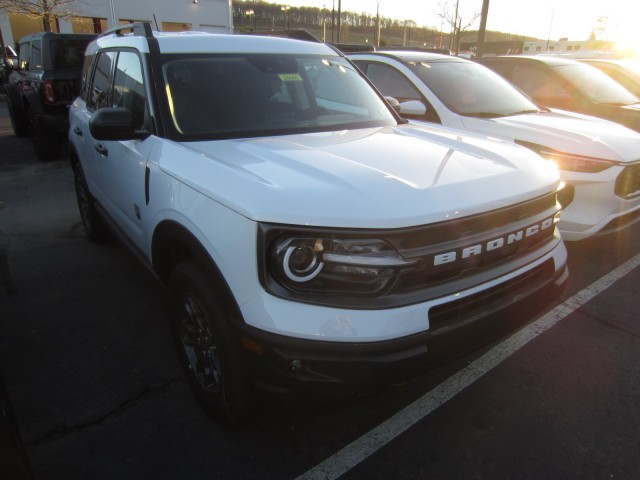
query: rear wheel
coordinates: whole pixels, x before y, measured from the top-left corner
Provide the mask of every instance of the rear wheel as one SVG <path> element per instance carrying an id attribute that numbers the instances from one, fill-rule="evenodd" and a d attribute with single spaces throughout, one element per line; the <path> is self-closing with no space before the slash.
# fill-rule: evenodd
<path id="1" fill-rule="evenodd" d="M 251 410 L 251 388 L 237 336 L 233 333 L 229 321 L 229 315 L 222 299 L 215 295 L 213 283 L 194 259 L 189 259 L 178 265 L 171 277 L 169 287 L 172 306 L 172 325 L 179 356 L 187 375 L 189 383 L 197 398 L 206 409 L 227 420 L 240 421 L 246 418 Z"/>
<path id="2" fill-rule="evenodd" d="M 85 233 L 88 239 L 93 242 L 101 242 L 105 237 L 107 232 L 104 224 L 97 212 L 94 204 L 95 202 L 89 191 L 83 171 L 80 163 L 76 162 L 73 166 L 75 184 L 76 196 L 80 214 Z"/>
<path id="3" fill-rule="evenodd" d="M 57 134 L 53 133 L 42 127 L 36 115 L 31 113 L 28 115 L 29 123 L 29 131 L 36 154 L 41 161 L 48 161 L 56 159 L 60 154 L 60 139 Z"/>

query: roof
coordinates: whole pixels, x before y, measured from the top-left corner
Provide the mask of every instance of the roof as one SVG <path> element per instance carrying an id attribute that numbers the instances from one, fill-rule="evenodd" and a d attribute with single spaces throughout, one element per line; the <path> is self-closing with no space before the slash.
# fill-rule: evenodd
<path id="1" fill-rule="evenodd" d="M 572 59 L 559 56 L 543 55 L 532 56 L 520 55 L 503 55 L 505 56 L 487 57 L 483 57 L 475 60 L 481 63 L 490 63 L 501 62 L 501 59 L 519 60 L 531 62 L 537 62 L 546 64 L 550 66 L 569 65 L 578 64 L 579 62 Z"/>
<path id="2" fill-rule="evenodd" d="M 426 52 L 405 50 L 379 50 L 375 52 L 359 52 L 355 54 L 351 54 L 348 56 L 363 55 L 383 56 L 396 59 L 404 63 L 417 62 L 428 62 L 426 63 L 442 62 L 461 63 L 470 61 L 463 58 L 449 55 Z"/>
<path id="3" fill-rule="evenodd" d="M 23 36 L 17 43 L 22 43 L 33 40 L 33 39 L 49 37 L 58 38 L 65 38 L 83 40 L 90 40 L 96 38 L 95 34 L 64 33 L 51 32 L 38 32 Z"/>
<path id="4" fill-rule="evenodd" d="M 152 31 L 152 37 L 145 37 L 145 35 L 120 34 L 116 32 L 107 32 L 98 38 L 97 45 L 101 48 L 112 46 L 130 46 L 145 52 L 149 51 L 148 43 L 156 43 L 161 53 L 181 53 L 185 52 L 194 53 L 263 53 L 336 55 L 335 50 L 325 44 L 287 38 L 253 35 L 229 34 L 216 34 L 192 31 L 178 32 L 162 32 Z M 154 38 L 148 42 L 146 38 Z"/>

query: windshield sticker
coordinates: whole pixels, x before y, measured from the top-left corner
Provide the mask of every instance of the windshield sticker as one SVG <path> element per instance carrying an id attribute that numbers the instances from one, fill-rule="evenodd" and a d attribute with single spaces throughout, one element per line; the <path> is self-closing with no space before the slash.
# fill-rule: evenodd
<path id="1" fill-rule="evenodd" d="M 304 80 L 303 79 L 299 74 L 295 73 L 293 74 L 280 74 L 278 75 L 281 81 L 286 82 L 301 82 Z"/>

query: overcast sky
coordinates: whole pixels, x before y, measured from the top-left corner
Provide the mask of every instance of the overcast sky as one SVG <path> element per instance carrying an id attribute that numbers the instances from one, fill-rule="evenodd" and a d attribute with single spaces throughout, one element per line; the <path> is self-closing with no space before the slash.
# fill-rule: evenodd
<path id="1" fill-rule="evenodd" d="M 640 46 L 640 3 L 635 0 L 500 0 L 490 0 L 487 29 L 545 39 L 549 37 L 556 40 L 561 37 L 567 37 L 571 40 L 586 40 L 595 26 L 599 17 L 608 17 L 606 39 L 611 40 L 624 41 Z M 438 14 L 443 12 L 443 6 L 447 0 L 379 0 L 380 14 L 384 17 L 414 20 L 420 26 L 424 26 L 440 28 L 441 21 Z M 378 0 L 342 0 L 342 11 L 365 12 L 375 16 Z M 338 9 L 338 0 L 289 0 L 285 2 L 271 2 L 300 6 L 311 6 L 331 9 L 333 5 Z M 482 0 L 459 0 L 459 10 L 464 19 L 481 10 Z M 455 0 L 448 0 L 450 5 L 455 5 Z"/>

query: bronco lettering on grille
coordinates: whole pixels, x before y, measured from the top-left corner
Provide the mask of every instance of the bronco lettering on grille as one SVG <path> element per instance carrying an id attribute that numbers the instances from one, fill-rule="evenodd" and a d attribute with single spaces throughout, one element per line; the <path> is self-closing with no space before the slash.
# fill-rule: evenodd
<path id="1" fill-rule="evenodd" d="M 433 265 L 437 266 L 454 262 L 459 260 L 481 255 L 484 253 L 494 251 L 504 247 L 521 241 L 526 238 L 532 237 L 539 234 L 543 231 L 554 226 L 556 222 L 554 217 L 550 217 L 541 222 L 531 225 L 527 227 L 481 243 L 459 248 L 455 250 L 434 255 Z"/>

